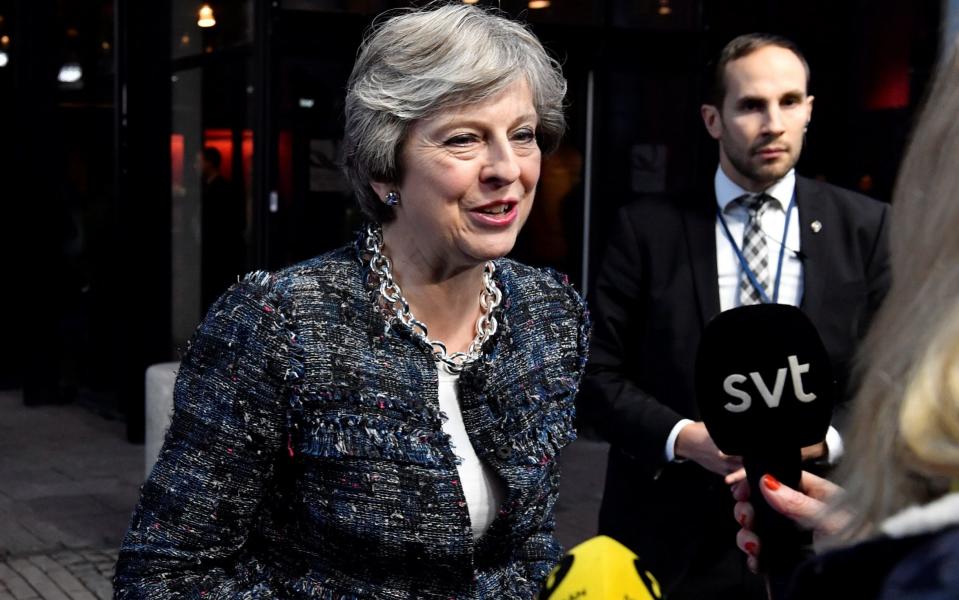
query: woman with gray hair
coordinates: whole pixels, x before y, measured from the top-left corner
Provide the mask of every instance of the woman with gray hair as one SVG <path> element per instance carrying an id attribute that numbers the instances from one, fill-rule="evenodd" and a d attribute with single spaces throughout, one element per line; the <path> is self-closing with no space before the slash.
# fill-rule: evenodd
<path id="1" fill-rule="evenodd" d="M 115 580 L 117 598 L 221 597 L 252 598 L 531 598 L 560 555 L 552 521 L 559 477 L 556 454 L 573 439 L 573 402 L 585 361 L 589 328 L 584 303 L 562 275 L 505 260 L 532 206 L 543 152 L 552 149 L 563 134 L 565 79 L 529 30 L 497 14 L 469 5 L 436 5 L 403 12 L 375 25 L 361 48 L 348 84 L 344 166 L 369 223 L 352 245 L 275 273 L 252 273 L 221 296 L 195 334 L 177 378 L 173 422 L 122 544 Z"/>

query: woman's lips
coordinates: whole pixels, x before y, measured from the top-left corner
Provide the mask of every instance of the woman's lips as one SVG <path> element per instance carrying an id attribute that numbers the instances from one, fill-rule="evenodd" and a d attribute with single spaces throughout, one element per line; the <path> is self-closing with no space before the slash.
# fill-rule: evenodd
<path id="1" fill-rule="evenodd" d="M 506 227 L 513 223 L 517 217 L 519 212 L 516 208 L 517 202 L 509 200 L 493 202 L 476 208 L 469 211 L 471 218 L 477 223 L 484 226 L 497 227 Z"/>

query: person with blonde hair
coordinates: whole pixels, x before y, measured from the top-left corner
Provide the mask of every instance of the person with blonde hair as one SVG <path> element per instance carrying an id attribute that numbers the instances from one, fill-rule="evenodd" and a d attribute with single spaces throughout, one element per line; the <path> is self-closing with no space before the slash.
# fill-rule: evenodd
<path id="1" fill-rule="evenodd" d="M 939 68 L 902 165 L 894 193 L 890 232 L 892 281 L 890 291 L 867 336 L 860 360 L 864 372 L 862 384 L 854 402 L 845 460 L 837 474 L 840 487 L 804 472 L 799 492 L 765 476 L 761 493 L 775 509 L 817 530 L 824 548 L 839 546 L 807 563 L 795 575 L 793 597 L 896 598 L 959 598 L 959 571 L 954 566 L 959 558 L 959 478 L 959 235 L 959 204 L 954 196 L 959 185 L 959 44 Z M 736 540 L 754 567 L 762 544 L 750 529 L 753 514 L 746 485 L 737 484 L 735 518 L 744 525 Z"/>
<path id="2" fill-rule="evenodd" d="M 557 63 L 528 29 L 490 10 L 465 5 L 435 3 L 380 19 L 362 45 L 348 83 L 344 139 L 346 172 L 368 222 L 353 244 L 275 273 L 253 273 L 229 289 L 214 305 L 195 334 L 177 378 L 173 422 L 122 544 L 115 576 L 116 598 L 335 598 L 530 599 L 562 554 L 553 531 L 559 479 L 558 452 L 575 438 L 573 401 L 585 363 L 590 328 L 584 303 L 564 276 L 505 259 L 530 211 L 539 178 L 541 155 L 554 149 L 564 132 L 563 100 L 567 84 Z"/>

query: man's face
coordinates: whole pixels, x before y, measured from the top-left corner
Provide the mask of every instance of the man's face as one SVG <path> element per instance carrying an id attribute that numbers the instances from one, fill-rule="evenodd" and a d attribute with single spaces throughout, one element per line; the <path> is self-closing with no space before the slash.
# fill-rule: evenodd
<path id="1" fill-rule="evenodd" d="M 720 164 L 727 176 L 746 190 L 756 192 L 763 191 L 793 168 L 800 155 L 805 129 L 811 117 L 813 97 L 806 95 L 807 75 L 801 60 L 790 50 L 776 46 L 766 46 L 727 64 L 725 72 L 726 94 L 721 107 L 703 105 L 701 112 L 709 134 L 719 141 Z"/>

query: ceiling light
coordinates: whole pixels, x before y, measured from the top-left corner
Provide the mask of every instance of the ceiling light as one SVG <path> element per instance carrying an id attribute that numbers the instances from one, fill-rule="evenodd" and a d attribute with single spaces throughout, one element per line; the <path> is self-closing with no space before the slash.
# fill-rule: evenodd
<path id="1" fill-rule="evenodd" d="M 479 0 L 461 0 L 466 4 L 474 4 L 478 3 Z"/>
<path id="2" fill-rule="evenodd" d="M 212 9 L 209 4 L 203 4 L 199 10 L 197 23 L 199 27 L 204 28 L 213 27 L 216 23 Z"/>
<path id="3" fill-rule="evenodd" d="M 530 0 L 528 3 L 528 9 L 539 9 L 548 8 L 551 4 L 550 0 Z"/>
<path id="4" fill-rule="evenodd" d="M 670 5 L 670 0 L 659 0 L 659 6 L 657 11 L 660 16 L 667 16 L 672 13 L 672 9 Z"/>
<path id="5" fill-rule="evenodd" d="M 9 61 L 9 58 L 6 52 L 0 51 L 0 68 L 6 67 Z"/>
<path id="6" fill-rule="evenodd" d="M 4 36 L 0 36 L 0 47 L 5 48 L 9 46 L 10 42 L 10 37 L 7 35 L 2 35 Z"/>
<path id="7" fill-rule="evenodd" d="M 58 81 L 62 83 L 66 83 L 70 84 L 75 83 L 81 80 L 83 76 L 82 68 L 80 64 L 76 62 L 68 62 L 63 65 L 60 70 L 58 76 Z"/>

